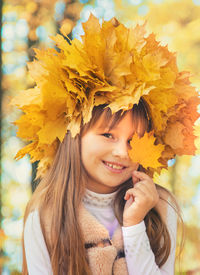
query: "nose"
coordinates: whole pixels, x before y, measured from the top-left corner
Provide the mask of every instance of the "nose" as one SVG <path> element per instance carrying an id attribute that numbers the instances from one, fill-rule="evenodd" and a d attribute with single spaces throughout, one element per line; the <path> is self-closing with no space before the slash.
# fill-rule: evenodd
<path id="1" fill-rule="evenodd" d="M 112 155 L 115 157 L 126 159 L 130 158 L 129 157 L 128 152 L 128 146 L 127 142 L 123 141 L 120 141 L 116 142 L 113 146 L 112 151 Z"/>

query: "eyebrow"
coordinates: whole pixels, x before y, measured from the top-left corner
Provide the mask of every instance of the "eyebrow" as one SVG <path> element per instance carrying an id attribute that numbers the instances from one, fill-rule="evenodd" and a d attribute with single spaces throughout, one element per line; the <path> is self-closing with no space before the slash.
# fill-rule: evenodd
<path id="1" fill-rule="evenodd" d="M 102 125 L 98 126 L 97 125 L 96 129 L 102 131 L 110 131 L 111 129 L 110 130 L 108 126 L 104 127 L 106 126 L 100 126 Z"/>
<path id="2" fill-rule="evenodd" d="M 109 125 L 104 125 L 103 121 L 102 123 L 98 123 L 95 125 L 93 126 L 98 130 L 110 130 L 108 126 Z"/>

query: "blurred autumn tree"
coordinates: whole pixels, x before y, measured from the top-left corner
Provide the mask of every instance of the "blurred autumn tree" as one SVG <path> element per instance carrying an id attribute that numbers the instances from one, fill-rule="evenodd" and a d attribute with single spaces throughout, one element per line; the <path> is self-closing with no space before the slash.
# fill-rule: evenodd
<path id="1" fill-rule="evenodd" d="M 85 11 L 81 15 L 83 18 L 90 11 L 94 12 L 96 16 L 103 17 L 103 8 L 107 9 L 109 16 L 113 14 L 122 22 L 128 26 L 134 25 L 137 21 L 141 22 L 147 19 L 149 29 L 157 34 L 157 39 L 168 45 L 169 49 L 177 52 L 178 65 L 181 70 L 188 70 L 192 72 L 193 76 L 191 80 L 199 89 L 200 85 L 199 74 L 200 53 L 199 49 L 200 43 L 200 5 L 194 5 L 195 0 L 113 0 L 94 0 L 90 1 L 66 0 L 59 1 L 53 0 L 42 0 L 38 1 L 28 0 L 5 0 L 3 11 L 12 22 L 6 22 L 6 18 L 2 24 L 16 25 L 21 19 L 27 22 L 28 30 L 26 43 L 16 40 L 13 52 L 3 52 L 3 65 L 15 63 L 24 58 L 22 54 L 18 56 L 19 53 L 27 53 L 27 60 L 32 60 L 33 56 L 33 47 L 42 48 L 47 44 L 51 43 L 47 37 L 56 33 L 64 21 L 68 24 L 68 32 L 70 36 L 74 27 L 76 27 L 80 17 L 80 12 Z M 168 172 L 164 171 L 160 176 L 155 176 L 155 181 L 171 190 L 177 197 L 183 211 L 184 219 L 186 226 L 186 241 L 181 261 L 181 270 L 185 272 L 184 274 L 200 274 L 199 268 L 200 250 L 200 237 L 199 235 L 200 223 L 199 219 L 200 213 L 197 203 L 200 195 L 199 187 L 200 177 L 199 167 L 200 157 L 188 157 L 184 156 L 176 159 L 175 164 L 170 167 Z M 18 91 L 34 85 L 33 81 L 26 75 L 25 65 L 20 68 L 16 66 L 16 70 L 9 74 L 4 73 L 2 83 L 2 87 L 4 91 L 3 101 L 4 131 L 2 143 L 5 147 L 4 151 L 5 157 L 4 156 L 5 167 L 10 175 L 14 173 L 14 166 L 9 166 L 16 150 L 8 143 L 9 136 L 15 133 L 7 134 L 11 130 L 9 124 L 10 120 L 14 121 L 17 114 L 8 106 L 9 96 L 17 93 Z M 31 191 L 25 191 L 26 199 L 20 195 L 27 187 L 20 182 L 24 177 L 24 169 L 17 178 L 17 171 L 21 170 L 20 165 L 17 168 L 15 177 L 10 178 L 6 180 L 3 185 L 3 205 L 2 209 L 3 217 L 3 224 L 6 229 L 6 233 L 11 232 L 13 227 L 18 228 L 17 222 L 22 221 L 24 208 L 29 196 L 31 195 Z M 14 236 L 10 233 L 9 239 L 13 238 L 7 247 L 7 251 L 16 258 L 7 268 L 9 273 L 11 269 L 14 274 L 19 274 L 19 265 L 20 259 L 15 255 L 20 254 L 19 248 L 21 244 L 19 237 Z M 32 185 L 32 191 L 35 188 L 34 175 L 37 164 L 33 166 Z M 6 237 L 3 232 L 0 236 L 4 241 Z M 113 8 L 109 10 L 106 5 Z M 21 228 L 22 224 L 18 227 Z"/>

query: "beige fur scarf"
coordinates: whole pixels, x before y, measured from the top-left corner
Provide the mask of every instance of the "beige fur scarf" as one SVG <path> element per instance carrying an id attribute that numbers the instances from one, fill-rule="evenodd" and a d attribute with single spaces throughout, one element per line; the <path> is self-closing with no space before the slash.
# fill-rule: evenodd
<path id="1" fill-rule="evenodd" d="M 128 275 L 128 272 L 125 257 L 123 243 L 123 239 L 121 227 L 119 226 L 114 233 L 112 239 L 110 239 L 108 230 L 101 224 L 97 220 L 94 216 L 92 216 L 82 205 L 80 212 L 79 220 L 82 230 L 85 241 L 85 246 L 87 250 L 87 254 L 90 267 L 93 275 Z"/>

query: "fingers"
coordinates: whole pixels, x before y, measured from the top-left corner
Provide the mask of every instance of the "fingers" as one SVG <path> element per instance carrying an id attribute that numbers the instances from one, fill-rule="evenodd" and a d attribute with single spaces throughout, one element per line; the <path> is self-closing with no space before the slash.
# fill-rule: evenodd
<path id="1" fill-rule="evenodd" d="M 136 183 L 143 180 L 148 180 L 152 181 L 152 178 L 148 175 L 146 173 L 139 171 L 136 170 L 132 171 L 132 177 L 133 183 Z"/>
<path id="2" fill-rule="evenodd" d="M 134 187 L 127 190 L 125 198 L 126 200 L 132 195 L 136 194 L 137 191 L 138 190 L 142 191 L 139 193 L 137 193 L 137 195 L 142 195 L 146 197 L 153 197 L 158 193 L 155 185 L 153 181 L 148 179 L 149 180 L 144 180 L 136 182 L 135 181 Z"/>
<path id="3" fill-rule="evenodd" d="M 147 180 L 151 179 L 152 180 L 148 175 L 143 172 L 137 171 L 135 170 L 134 172 L 133 170 L 132 177 L 136 178 L 140 180 Z"/>
<path id="4" fill-rule="evenodd" d="M 128 189 L 124 197 L 125 200 L 129 200 L 132 197 L 134 201 L 145 207 L 149 207 L 149 209 L 156 205 L 157 204 L 159 200 L 159 196 L 158 193 L 153 190 L 148 190 L 146 185 L 138 183 L 138 187 L 136 187 Z"/>
<path id="5" fill-rule="evenodd" d="M 138 188 L 137 189 L 135 188 L 131 188 L 129 189 L 128 189 L 124 197 L 125 200 L 129 200 L 131 196 L 132 198 L 133 196 L 133 200 L 134 202 L 134 198 L 138 196 L 145 196 L 145 193 L 143 192 L 144 191 Z"/>

